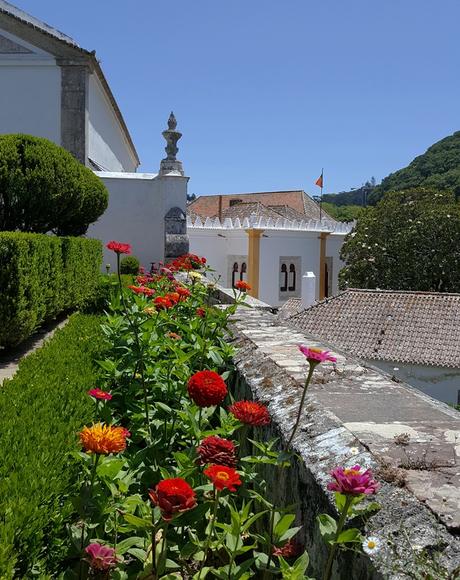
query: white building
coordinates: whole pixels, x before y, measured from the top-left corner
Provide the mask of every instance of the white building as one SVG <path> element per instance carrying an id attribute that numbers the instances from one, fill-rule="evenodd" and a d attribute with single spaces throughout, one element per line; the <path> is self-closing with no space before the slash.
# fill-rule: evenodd
<path id="1" fill-rule="evenodd" d="M 273 306 L 281 305 L 291 298 L 302 298 L 306 306 L 338 292 L 338 273 L 342 266 L 339 254 L 345 235 L 351 230 L 351 226 L 334 220 L 320 210 L 319 206 L 304 191 L 296 191 L 255 193 L 249 194 L 205 196 L 200 197 L 189 205 L 188 230 L 191 252 L 206 256 L 209 265 L 215 270 L 221 284 L 226 287 L 233 287 L 237 280 L 246 280 L 252 286 L 250 294 Z M 309 279 L 303 279 L 306 272 L 310 272 Z"/>
<path id="2" fill-rule="evenodd" d="M 0 0 L 0 134 L 23 133 L 46 138 L 65 148 L 103 180 L 110 193 L 108 209 L 98 221 L 89 228 L 88 235 L 99 238 L 105 243 L 112 239 L 132 243 L 134 253 L 145 266 L 187 250 L 185 226 L 185 210 L 188 178 L 184 176 L 181 163 L 176 160 L 177 142 L 181 135 L 175 130 L 176 122 L 173 115 L 169 118 L 169 127 L 163 134 L 167 142 L 167 156 L 161 163 L 159 173 L 135 173 L 140 162 L 125 122 L 94 51 L 83 49 L 72 38 L 5 1 Z M 104 260 L 114 266 L 114 253 L 105 251 Z"/>

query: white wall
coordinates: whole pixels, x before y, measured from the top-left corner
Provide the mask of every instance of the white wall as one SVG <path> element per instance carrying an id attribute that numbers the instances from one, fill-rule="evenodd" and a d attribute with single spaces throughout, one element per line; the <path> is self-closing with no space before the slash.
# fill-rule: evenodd
<path id="1" fill-rule="evenodd" d="M 273 306 L 279 306 L 285 302 L 279 298 L 279 280 L 280 256 L 301 256 L 301 268 L 297 275 L 297 283 L 301 285 L 301 277 L 307 271 L 313 271 L 316 277 L 316 298 L 318 298 L 319 290 L 319 261 L 320 255 L 319 232 L 284 231 L 266 230 L 261 238 L 260 251 L 260 266 L 259 299 Z"/>
<path id="2" fill-rule="evenodd" d="M 96 223 L 91 225 L 87 233 L 88 237 L 101 239 L 104 245 L 104 264 L 109 263 L 113 270 L 116 265 L 116 258 L 113 252 L 106 250 L 105 246 L 108 241 L 113 240 L 132 244 L 132 254 L 138 258 L 143 266 L 149 269 L 151 263 L 164 260 L 164 216 L 171 207 L 179 207 L 185 211 L 188 177 L 159 177 L 155 174 L 95 172 L 102 180 L 109 191 L 109 204 L 107 210 Z"/>
<path id="3" fill-rule="evenodd" d="M 24 133 L 47 138 L 59 145 L 61 141 L 60 126 L 61 96 L 61 75 L 60 68 L 54 64 L 54 59 L 47 62 L 27 64 L 25 59 L 14 60 L 4 55 L 0 55 L 0 134 L 17 133 Z"/>
<path id="4" fill-rule="evenodd" d="M 91 74 L 89 78 L 88 105 L 88 156 L 105 170 L 110 171 L 117 171 L 136 172 L 137 165 L 120 124 L 104 91 L 99 80 L 95 74 Z"/>
<path id="5" fill-rule="evenodd" d="M 447 403 L 457 403 L 458 399 L 458 392 L 460 389 L 460 369 L 419 365 L 412 365 L 403 363 L 369 360 L 370 364 L 377 367 L 394 376 L 434 398 Z"/>
<path id="6" fill-rule="evenodd" d="M 228 262 L 229 256 L 236 255 L 247 255 L 248 249 L 248 238 L 247 233 L 243 230 L 220 230 L 188 228 L 188 232 L 190 244 L 190 252 L 207 258 L 207 264 L 216 272 L 207 276 L 211 278 L 215 277 L 223 287 L 231 287 L 231 282 L 228 278 Z"/>

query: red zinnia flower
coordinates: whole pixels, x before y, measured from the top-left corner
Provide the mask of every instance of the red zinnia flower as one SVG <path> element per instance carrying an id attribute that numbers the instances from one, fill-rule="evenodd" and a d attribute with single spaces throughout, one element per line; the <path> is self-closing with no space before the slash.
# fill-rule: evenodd
<path id="1" fill-rule="evenodd" d="M 190 296 L 191 294 L 191 292 L 186 288 L 178 286 L 175 290 L 179 295 L 181 300 L 183 300 Z"/>
<path id="2" fill-rule="evenodd" d="M 304 345 L 299 345 L 299 349 L 302 353 L 306 357 L 308 362 L 312 365 L 316 365 L 326 361 L 335 362 L 337 361 L 336 357 L 332 356 L 329 351 L 326 350 L 324 351 L 315 347 L 308 347 Z"/>
<path id="3" fill-rule="evenodd" d="M 178 292 L 171 292 L 166 295 L 166 296 L 171 302 L 176 303 L 180 300 L 180 296 Z"/>
<path id="4" fill-rule="evenodd" d="M 251 401 L 238 401 L 229 407 L 229 410 L 240 422 L 254 426 L 259 426 L 268 425 L 271 420 L 267 407 L 265 405 Z"/>
<path id="5" fill-rule="evenodd" d="M 181 513 L 193 509 L 196 505 L 195 493 L 191 486 L 182 478 L 171 478 L 160 481 L 154 490 L 149 490 L 149 496 L 153 504 L 160 507 L 162 517 L 166 521 L 170 521 L 176 513 Z"/>
<path id="6" fill-rule="evenodd" d="M 215 488 L 220 491 L 226 488 L 232 492 L 236 492 L 236 486 L 241 485 L 240 475 L 231 467 L 220 465 L 212 465 L 203 471 L 204 474 L 211 480 Z"/>
<path id="7" fill-rule="evenodd" d="M 198 461 L 200 465 L 209 464 L 216 464 L 231 467 L 236 467 L 236 452 L 234 443 L 229 440 L 215 435 L 206 437 L 202 440 L 197 450 L 199 456 Z"/>
<path id="8" fill-rule="evenodd" d="M 126 443 L 127 431 L 124 427 L 107 425 L 100 422 L 89 427 L 85 426 L 79 435 L 81 443 L 86 452 L 107 455 L 113 453 L 118 453 L 124 451 L 126 447 Z"/>
<path id="9" fill-rule="evenodd" d="M 208 370 L 204 370 L 196 373 L 188 380 L 188 392 L 191 399 L 200 407 L 208 407 L 220 404 L 225 398 L 227 394 L 227 388 L 225 382 L 219 374 L 213 371 Z"/>
<path id="10" fill-rule="evenodd" d="M 338 467 L 331 472 L 331 476 L 336 480 L 327 484 L 328 490 L 338 492 L 347 495 L 359 495 L 364 494 L 368 495 L 375 494 L 380 486 L 380 485 L 376 480 L 372 479 L 372 473 L 370 469 L 367 469 L 363 471 L 360 465 L 356 465 L 350 468 Z"/>
<path id="11" fill-rule="evenodd" d="M 95 542 L 88 545 L 85 549 L 86 554 L 88 554 L 87 563 L 88 561 L 90 567 L 94 570 L 103 571 L 107 571 L 116 566 L 118 560 L 115 549 Z"/>
<path id="12" fill-rule="evenodd" d="M 196 309 L 196 315 L 199 317 L 204 318 L 206 314 L 206 310 L 203 308 L 200 307 Z"/>
<path id="13" fill-rule="evenodd" d="M 289 539 L 283 547 L 273 547 L 272 555 L 285 558 L 293 558 L 297 556 L 301 553 L 302 549 L 301 545 L 293 539 Z"/>
<path id="14" fill-rule="evenodd" d="M 108 392 L 102 390 L 98 388 L 88 390 L 88 394 L 96 399 L 101 400 L 107 400 L 107 401 L 112 399 L 112 395 Z"/>
<path id="15" fill-rule="evenodd" d="M 165 296 L 159 296 L 154 299 L 154 302 L 157 307 L 167 309 L 171 308 L 173 305 L 172 301 L 167 297 Z"/>
<path id="16" fill-rule="evenodd" d="M 251 286 L 246 282 L 242 280 L 238 280 L 235 284 L 235 288 L 243 292 L 245 292 L 249 290 L 251 290 Z"/>
<path id="17" fill-rule="evenodd" d="M 111 250 L 119 254 L 123 253 L 124 254 L 130 254 L 131 252 L 131 248 L 130 244 L 118 242 L 116 241 L 110 241 L 107 245 L 106 247 L 110 250 Z"/>

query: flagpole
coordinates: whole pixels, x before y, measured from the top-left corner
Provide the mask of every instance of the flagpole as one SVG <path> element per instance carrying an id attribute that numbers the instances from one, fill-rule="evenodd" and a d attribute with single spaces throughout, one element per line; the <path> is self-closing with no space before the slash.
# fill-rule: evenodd
<path id="1" fill-rule="evenodd" d="M 321 179 L 321 184 L 320 203 L 320 222 L 322 219 L 322 209 L 323 193 L 323 189 L 324 175 L 323 177 L 324 168 L 322 168 Z"/>

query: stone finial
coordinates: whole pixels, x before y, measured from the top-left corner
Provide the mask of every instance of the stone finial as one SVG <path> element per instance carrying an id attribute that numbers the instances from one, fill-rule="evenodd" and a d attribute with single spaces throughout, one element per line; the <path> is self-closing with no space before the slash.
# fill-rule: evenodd
<path id="1" fill-rule="evenodd" d="M 184 176 L 184 173 L 181 162 L 177 160 L 176 156 L 178 152 L 177 143 L 182 136 L 180 132 L 176 131 L 177 122 L 173 112 L 172 111 L 168 119 L 168 129 L 162 132 L 162 134 L 167 143 L 165 149 L 167 156 L 161 161 L 160 168 L 160 175 L 179 175 Z"/>

